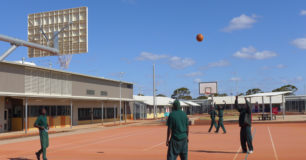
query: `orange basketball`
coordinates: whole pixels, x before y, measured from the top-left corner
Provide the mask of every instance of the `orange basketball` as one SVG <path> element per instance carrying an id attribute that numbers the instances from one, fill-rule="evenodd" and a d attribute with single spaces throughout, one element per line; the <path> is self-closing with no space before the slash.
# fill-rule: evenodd
<path id="1" fill-rule="evenodd" d="M 196 36 L 197 41 L 201 42 L 202 40 L 203 42 L 204 36 L 201 34 L 197 34 L 197 38 Z"/>

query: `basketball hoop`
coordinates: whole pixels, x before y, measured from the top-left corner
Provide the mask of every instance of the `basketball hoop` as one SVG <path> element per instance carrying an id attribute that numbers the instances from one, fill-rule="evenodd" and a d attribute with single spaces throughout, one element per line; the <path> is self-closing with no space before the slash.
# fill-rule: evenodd
<path id="1" fill-rule="evenodd" d="M 67 54 L 63 55 L 59 55 L 58 58 L 59 63 L 61 68 L 64 69 L 68 69 L 70 63 L 72 58 L 72 54 Z"/>

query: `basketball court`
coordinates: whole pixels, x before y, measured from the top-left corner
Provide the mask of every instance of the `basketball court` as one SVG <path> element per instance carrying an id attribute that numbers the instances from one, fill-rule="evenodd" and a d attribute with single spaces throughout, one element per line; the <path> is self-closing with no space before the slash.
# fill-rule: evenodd
<path id="1" fill-rule="evenodd" d="M 161 160 L 166 158 L 167 148 L 165 145 L 166 135 L 166 126 L 151 126 L 132 126 L 117 128 L 103 128 L 78 132 L 73 132 L 51 135 L 50 138 L 50 145 L 47 151 L 48 158 L 55 160 L 72 159 L 76 160 L 93 159 L 99 160 L 103 159 L 112 160 L 124 159 L 131 160 Z M 306 123 L 285 123 L 283 124 L 257 124 L 253 125 L 252 132 L 254 136 L 254 153 L 250 155 L 240 153 L 241 151 L 240 147 L 239 134 L 240 128 L 236 125 L 227 125 L 228 134 L 219 134 L 207 133 L 208 127 L 207 125 L 202 126 L 198 125 L 190 127 L 189 146 L 189 159 L 195 160 L 212 159 L 227 159 L 231 160 L 252 159 L 270 160 L 293 159 L 303 159 L 306 155 L 305 148 L 306 138 L 300 138 L 305 136 L 306 128 Z M 35 137 L 19 139 L 18 142 L 12 142 L 0 145 L 0 159 L 30 160 L 35 158 L 34 152 L 40 148 L 39 136 Z"/>

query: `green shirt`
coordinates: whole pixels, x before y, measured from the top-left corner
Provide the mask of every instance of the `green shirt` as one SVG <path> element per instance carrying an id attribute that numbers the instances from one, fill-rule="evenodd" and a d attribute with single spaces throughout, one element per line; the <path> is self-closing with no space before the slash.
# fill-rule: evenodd
<path id="1" fill-rule="evenodd" d="M 172 130 L 172 133 L 171 138 L 173 138 L 177 140 L 181 140 L 187 137 L 187 128 L 189 124 L 189 121 L 187 116 L 186 113 L 181 110 L 175 110 L 171 112 L 168 118 L 167 123 L 168 127 Z"/>
<path id="2" fill-rule="evenodd" d="M 42 148 L 46 148 L 50 145 L 49 144 L 48 132 L 44 130 L 39 129 L 40 135 L 40 139 Z M 47 117 L 44 115 L 40 115 L 37 119 L 34 124 L 35 125 L 42 127 L 45 127 L 43 128 L 48 129 Z"/>

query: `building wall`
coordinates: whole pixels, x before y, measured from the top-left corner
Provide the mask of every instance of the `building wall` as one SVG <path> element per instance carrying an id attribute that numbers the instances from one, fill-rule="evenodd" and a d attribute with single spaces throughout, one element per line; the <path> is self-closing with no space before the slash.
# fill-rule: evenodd
<path id="1" fill-rule="evenodd" d="M 101 91 L 106 92 L 107 92 L 107 96 L 105 96 L 106 97 L 119 98 L 120 96 L 120 83 L 106 80 L 91 78 L 74 75 L 72 75 L 72 95 L 75 96 L 87 96 L 100 97 L 104 97 L 100 95 Z M 132 99 L 133 97 L 133 88 L 128 88 L 127 84 L 122 83 L 122 88 L 121 92 L 122 98 L 128 98 Z M 94 90 L 96 94 L 92 95 L 87 95 L 87 90 Z M 131 84 L 130 87 L 132 86 Z"/>
<path id="2" fill-rule="evenodd" d="M 4 63 L 0 63 L 0 92 L 9 92 L 20 93 L 24 93 L 25 88 L 24 81 L 25 81 L 24 72 L 25 72 L 24 67 L 20 66 L 13 65 Z"/>

